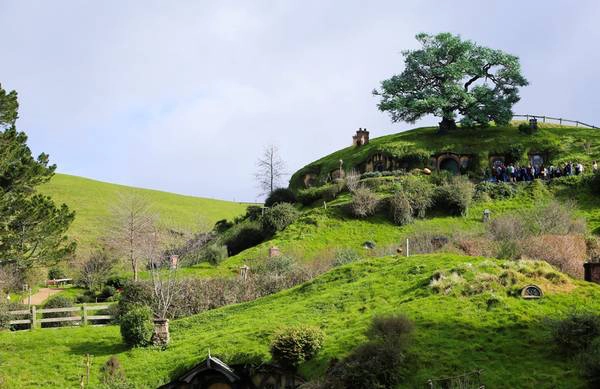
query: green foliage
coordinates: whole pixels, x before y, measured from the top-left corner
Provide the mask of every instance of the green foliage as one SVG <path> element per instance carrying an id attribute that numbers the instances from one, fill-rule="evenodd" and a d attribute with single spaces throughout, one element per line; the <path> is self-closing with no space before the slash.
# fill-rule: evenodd
<path id="1" fill-rule="evenodd" d="M 596 388 L 600 386 L 600 338 L 595 338 L 591 343 L 588 348 L 586 352 L 580 356 L 579 361 L 581 368 L 581 373 L 583 377 L 587 380 L 589 387 Z"/>
<path id="2" fill-rule="evenodd" d="M 152 318 L 152 311 L 147 306 L 136 306 L 131 309 L 122 316 L 120 320 L 120 330 L 123 341 L 130 347 L 143 347 L 150 344 L 154 329 Z"/>
<path id="3" fill-rule="evenodd" d="M 137 282 L 129 282 L 125 285 L 118 303 L 118 319 L 120 320 L 124 315 L 135 307 L 143 305 L 149 305 L 153 298 L 153 293 L 148 283 L 139 281 Z"/>
<path id="4" fill-rule="evenodd" d="M 83 263 L 80 270 L 79 281 L 82 286 L 92 291 L 98 291 L 113 273 L 113 269 L 117 261 L 116 258 L 112 257 L 106 250 L 97 250 L 92 253 Z"/>
<path id="5" fill-rule="evenodd" d="M 313 358 L 323 346 L 324 336 L 323 332 L 318 327 L 302 326 L 283 328 L 274 334 L 270 347 L 270 351 L 273 359 L 282 365 L 288 367 L 296 368 L 301 364 Z"/>
<path id="6" fill-rule="evenodd" d="M 11 328 L 9 323 L 12 319 L 11 315 L 7 312 L 9 312 L 9 305 L 2 302 L 0 302 L 0 331 Z"/>
<path id="7" fill-rule="evenodd" d="M 261 218 L 261 226 L 266 233 L 271 234 L 281 231 L 291 224 L 300 216 L 300 212 L 292 205 L 288 203 L 280 203 L 266 210 Z"/>
<path id="8" fill-rule="evenodd" d="M 228 252 L 226 246 L 218 245 L 219 244 L 214 244 L 208 246 L 205 251 L 205 258 L 210 264 L 215 266 L 222 262 L 222 261 L 228 257 Z"/>
<path id="9" fill-rule="evenodd" d="M 332 264 L 334 267 L 341 266 L 357 261 L 361 258 L 359 254 L 356 250 L 348 248 L 340 249 L 336 250 L 334 260 Z"/>
<path id="10" fill-rule="evenodd" d="M 573 355 L 586 349 L 592 342 L 592 341 L 600 336 L 600 316 L 590 313 L 580 313 L 576 312 L 569 314 L 566 318 L 554 322 L 552 326 L 552 337 L 555 345 L 566 355 Z"/>
<path id="11" fill-rule="evenodd" d="M 412 210 L 413 216 L 420 218 L 425 217 L 426 211 L 433 205 L 434 186 L 422 177 L 412 176 L 414 175 L 409 175 L 402 178 L 400 182 L 400 189 L 406 196 Z"/>
<path id="12" fill-rule="evenodd" d="M 229 256 L 235 255 L 243 251 L 260 243 L 265 239 L 265 235 L 260 224 L 257 222 L 245 222 L 232 227 L 223 239 L 224 244 L 228 250 Z"/>
<path id="13" fill-rule="evenodd" d="M 472 183 L 465 177 L 461 176 L 451 177 L 449 181 L 436 188 L 434 194 L 436 207 L 445 210 L 453 215 L 459 215 L 466 216 L 473 197 L 474 187 Z"/>
<path id="14" fill-rule="evenodd" d="M 263 211 L 263 206 L 251 205 L 246 208 L 245 220 L 246 219 L 252 221 L 257 221 L 259 220 L 261 216 Z"/>
<path id="15" fill-rule="evenodd" d="M 515 196 L 517 192 L 516 186 L 503 182 L 494 183 L 485 181 L 478 183 L 475 187 L 474 197 L 478 199 L 486 198 L 484 197 L 487 196 L 492 199 L 497 200 L 507 199 L 511 198 Z"/>
<path id="16" fill-rule="evenodd" d="M 317 187 L 313 187 L 299 190 L 297 194 L 297 201 L 306 206 L 311 205 L 319 200 L 324 201 L 333 201 L 344 188 L 344 181 L 334 182 L 334 183 L 321 186 Z"/>
<path id="17" fill-rule="evenodd" d="M 392 196 L 388 200 L 388 205 L 391 219 L 395 224 L 399 225 L 403 225 L 410 224 L 413 220 L 413 209 L 407 194 L 402 191 L 398 191 Z"/>
<path id="18" fill-rule="evenodd" d="M 101 377 L 100 381 L 103 389 L 126 389 L 131 387 L 127 380 L 122 366 L 117 357 L 113 355 L 106 362 L 100 369 Z"/>
<path id="19" fill-rule="evenodd" d="M 63 308 L 68 308 L 73 307 L 73 303 L 71 299 L 60 295 L 56 295 L 49 298 L 44 305 L 44 309 Z M 51 312 L 47 313 L 42 313 L 43 318 L 53 318 L 70 317 L 72 312 Z M 43 323 L 43 327 L 55 327 L 68 326 L 72 325 L 72 322 L 61 322 Z"/>
<path id="20" fill-rule="evenodd" d="M 596 172 L 592 177 L 590 181 L 590 188 L 592 192 L 596 195 L 600 195 L 600 173 Z"/>
<path id="21" fill-rule="evenodd" d="M 0 129 L 14 126 L 15 122 L 18 117 L 18 108 L 19 106 L 17 96 L 17 92 L 13 90 L 7 93 L 0 84 Z"/>
<path id="22" fill-rule="evenodd" d="M 214 226 L 213 230 L 218 233 L 222 233 L 226 231 L 231 228 L 234 224 L 226 219 L 221 219 L 216 222 Z"/>
<path id="23" fill-rule="evenodd" d="M 48 270 L 48 279 L 51 280 L 66 278 L 66 276 L 64 271 L 61 267 L 56 266 L 52 267 Z"/>
<path id="24" fill-rule="evenodd" d="M 528 123 L 520 123 L 518 127 L 518 131 L 523 134 L 526 135 L 531 135 L 537 132 L 537 128 L 535 128 Z"/>
<path id="25" fill-rule="evenodd" d="M 364 218 L 368 217 L 372 215 L 376 212 L 379 202 L 379 198 L 366 187 L 359 188 L 353 193 L 352 198 L 350 205 L 350 210 L 353 216 L 360 218 Z"/>
<path id="26" fill-rule="evenodd" d="M 487 126 L 490 121 L 500 124 L 507 124 L 512 118 L 512 105 L 519 101 L 518 87 L 527 85 L 527 81 L 521 74 L 518 58 L 510 54 L 480 46 L 469 40 L 462 40 L 459 36 L 446 33 L 431 35 L 420 33 L 415 37 L 422 45 L 421 49 L 404 51 L 405 68 L 402 73 L 382 82 L 380 90 L 374 90 L 374 94 L 380 96 L 381 100 L 378 106 L 380 110 L 389 112 L 394 122 L 401 121 L 413 122 L 428 114 L 432 114 L 444 118 L 443 122 L 454 122 L 457 110 L 463 114 L 462 124 L 466 127 L 477 125 Z M 477 82 L 486 78 L 490 84 Z"/>
<path id="27" fill-rule="evenodd" d="M 277 204 L 284 203 L 288 203 L 292 204 L 296 202 L 296 197 L 293 191 L 287 188 L 279 188 L 271 192 L 267 198 L 265 202 L 265 207 L 271 207 Z"/>

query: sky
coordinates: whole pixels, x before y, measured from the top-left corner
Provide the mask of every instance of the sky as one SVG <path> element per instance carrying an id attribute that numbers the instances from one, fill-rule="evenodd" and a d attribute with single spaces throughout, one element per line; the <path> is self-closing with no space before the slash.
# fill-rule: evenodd
<path id="1" fill-rule="evenodd" d="M 383 80 L 403 70 L 402 50 L 417 48 L 416 33 L 451 32 L 484 45 L 517 55 L 530 85 L 521 90 L 521 100 L 513 112 L 562 117 L 600 125 L 598 64 L 600 60 L 599 1 L 522 1 L 322 1 L 166 1 L 0 0 L 0 85 L 19 93 L 20 117 L 16 126 L 29 135 L 29 144 L 34 153 L 47 152 L 60 172 L 106 181 L 185 194 L 239 201 L 254 201 L 260 198 L 255 180 L 256 162 L 266 144 L 276 144 L 290 174 L 316 159 L 351 144 L 351 137 L 358 127 L 370 129 L 372 138 L 424 125 L 435 125 L 440 119 L 427 117 L 415 123 L 392 123 L 388 115 L 377 110 L 377 98 L 370 93 Z"/>

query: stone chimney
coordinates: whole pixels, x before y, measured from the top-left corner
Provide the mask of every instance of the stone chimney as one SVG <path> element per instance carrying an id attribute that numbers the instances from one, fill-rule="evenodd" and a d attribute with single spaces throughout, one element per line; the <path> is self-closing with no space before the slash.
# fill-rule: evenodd
<path id="1" fill-rule="evenodd" d="M 356 135 L 352 136 L 353 141 L 353 145 L 359 147 L 363 145 L 365 145 L 369 143 L 369 131 L 366 129 L 360 128 L 356 131 Z"/>

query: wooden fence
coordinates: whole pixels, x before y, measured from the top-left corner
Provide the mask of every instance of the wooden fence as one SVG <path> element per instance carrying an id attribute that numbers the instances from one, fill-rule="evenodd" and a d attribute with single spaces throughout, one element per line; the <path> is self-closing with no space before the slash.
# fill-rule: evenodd
<path id="1" fill-rule="evenodd" d="M 558 122 L 562 127 L 563 123 L 567 124 L 570 123 L 575 125 L 575 127 L 579 127 L 579 126 L 591 128 L 595 129 L 600 128 L 586 123 L 584 123 L 579 121 L 561 118 L 557 118 L 548 116 L 536 115 L 532 115 L 526 114 L 528 115 L 513 115 L 513 118 L 521 117 L 528 121 L 529 120 L 534 118 L 540 120 L 544 123 L 549 122 Z"/>
<path id="2" fill-rule="evenodd" d="M 13 311 L 9 311 L 9 314 L 15 316 L 26 316 L 29 318 L 10 320 L 9 325 L 28 325 L 29 329 L 35 329 L 43 323 L 52 323 L 71 322 L 75 325 L 80 325 L 95 324 L 96 321 L 101 321 L 105 323 L 113 319 L 113 315 L 99 314 L 89 314 L 95 311 L 108 309 L 111 305 L 84 305 L 80 307 L 38 309 L 34 304 L 30 309 Z M 43 317 L 45 313 L 80 313 L 76 316 L 73 314 L 63 317 Z M 91 320 L 95 323 L 90 323 Z"/>

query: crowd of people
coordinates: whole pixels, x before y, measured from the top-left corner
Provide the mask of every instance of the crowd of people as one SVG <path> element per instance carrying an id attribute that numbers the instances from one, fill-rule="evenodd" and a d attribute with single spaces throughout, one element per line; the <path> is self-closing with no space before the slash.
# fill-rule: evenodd
<path id="1" fill-rule="evenodd" d="M 492 181 L 503 182 L 508 182 L 531 181 L 535 179 L 541 179 L 548 180 L 553 178 L 557 178 L 565 176 L 579 175 L 584 173 L 584 164 L 570 162 L 554 166 L 536 165 L 520 166 L 517 164 L 508 164 L 500 163 L 492 167 L 491 171 L 487 175 Z M 593 161 L 592 168 L 592 172 L 595 173 L 598 171 L 598 165 L 596 161 Z"/>

